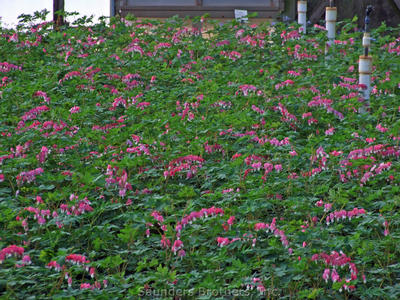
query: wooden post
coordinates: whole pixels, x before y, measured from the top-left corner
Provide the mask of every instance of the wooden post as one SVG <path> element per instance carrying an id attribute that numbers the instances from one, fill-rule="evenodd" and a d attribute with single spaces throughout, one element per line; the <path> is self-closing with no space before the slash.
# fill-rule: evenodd
<path id="1" fill-rule="evenodd" d="M 56 12 L 59 11 L 64 11 L 64 0 L 53 0 L 53 20 L 55 28 L 57 28 L 60 26 L 64 25 L 64 20 L 63 16 L 57 15 Z"/>

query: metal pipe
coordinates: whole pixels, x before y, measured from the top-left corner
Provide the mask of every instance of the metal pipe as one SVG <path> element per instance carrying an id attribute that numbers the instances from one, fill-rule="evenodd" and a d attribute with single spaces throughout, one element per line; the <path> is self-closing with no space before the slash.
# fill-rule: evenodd
<path id="1" fill-rule="evenodd" d="M 369 49 L 370 43 L 370 39 L 369 34 L 370 30 L 369 26 L 370 22 L 370 14 L 371 14 L 373 10 L 373 6 L 372 5 L 368 5 L 366 9 L 365 23 L 365 27 L 363 40 L 364 52 L 364 56 L 368 56 Z"/>
<path id="2" fill-rule="evenodd" d="M 368 5 L 366 10 L 365 23 L 365 28 L 363 37 L 362 41 L 362 45 L 364 48 L 364 55 L 359 56 L 359 84 L 364 86 L 360 90 L 362 93 L 365 100 L 367 100 L 367 104 L 369 104 L 371 86 L 372 64 L 372 58 L 369 54 L 369 49 L 371 45 L 370 30 L 369 26 L 370 22 L 370 16 L 374 8 L 370 5 Z M 363 108 L 360 112 L 366 112 Z"/>

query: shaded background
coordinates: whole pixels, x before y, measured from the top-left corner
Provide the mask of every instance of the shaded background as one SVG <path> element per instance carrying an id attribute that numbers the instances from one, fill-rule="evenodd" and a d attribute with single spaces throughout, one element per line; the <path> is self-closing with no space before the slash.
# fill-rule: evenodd
<path id="1" fill-rule="evenodd" d="M 388 26 L 395 27 L 400 24 L 400 0 L 335 0 L 335 4 L 338 10 L 338 20 L 351 19 L 356 15 L 359 17 L 358 21 L 359 27 L 364 26 L 364 20 L 366 7 L 369 5 L 374 5 L 374 11 L 371 17 L 371 27 L 378 27 L 384 20 Z M 325 7 L 328 6 L 329 0 L 322 1 L 320 0 L 308 0 L 308 6 L 307 19 L 311 21 L 311 23 L 318 23 L 325 19 Z M 293 20 L 296 19 L 297 4 L 297 0 L 285 0 L 285 10 L 284 14 Z"/>

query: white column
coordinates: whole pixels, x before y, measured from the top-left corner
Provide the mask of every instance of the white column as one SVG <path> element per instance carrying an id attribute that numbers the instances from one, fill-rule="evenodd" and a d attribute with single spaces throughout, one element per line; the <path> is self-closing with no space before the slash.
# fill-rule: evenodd
<path id="1" fill-rule="evenodd" d="M 306 32 L 306 21 L 307 5 L 307 1 L 299 1 L 297 2 L 298 14 L 298 22 L 301 26 L 300 30 L 305 34 Z"/>
<path id="2" fill-rule="evenodd" d="M 337 15 L 337 11 L 336 7 L 326 7 L 326 24 L 327 36 L 329 40 L 333 40 L 335 37 Z"/>
<path id="3" fill-rule="evenodd" d="M 326 26 L 328 41 L 326 44 L 325 51 L 325 55 L 328 55 L 329 49 L 334 42 L 336 30 L 337 11 L 336 7 L 326 7 L 326 15 L 325 13 Z"/>
<path id="4" fill-rule="evenodd" d="M 372 64 L 372 57 L 370 56 L 365 56 L 363 55 L 359 57 L 359 84 L 362 84 L 366 86 L 366 88 L 361 90 L 363 94 L 364 99 L 369 100 L 370 96 L 371 84 Z"/>
<path id="5" fill-rule="evenodd" d="M 362 45 L 365 48 L 370 48 L 371 44 L 370 32 L 369 34 L 369 32 L 365 32 L 363 36 Z"/>

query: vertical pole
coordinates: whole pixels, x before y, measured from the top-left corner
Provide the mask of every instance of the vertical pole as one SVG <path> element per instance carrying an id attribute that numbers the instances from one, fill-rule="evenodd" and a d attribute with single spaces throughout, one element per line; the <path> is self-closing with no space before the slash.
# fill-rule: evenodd
<path id="1" fill-rule="evenodd" d="M 114 17 L 115 15 L 115 0 L 110 0 L 110 17 Z"/>
<path id="2" fill-rule="evenodd" d="M 300 30 L 303 34 L 306 34 L 306 21 L 307 5 L 307 1 L 299 1 L 297 2 L 298 14 L 298 23 L 301 25 Z"/>
<path id="3" fill-rule="evenodd" d="M 64 20 L 63 16 L 57 15 L 56 12 L 59 11 L 64 11 L 64 0 L 53 0 L 53 20 L 55 28 L 57 28 L 60 26 L 64 25 Z"/>
<path id="4" fill-rule="evenodd" d="M 333 0 L 330 1 L 330 6 L 326 8 L 326 12 L 325 16 L 326 22 L 326 26 L 328 41 L 326 45 L 325 55 L 326 54 L 327 54 L 329 50 L 329 49 L 333 43 L 335 38 L 336 25 L 337 15 L 337 8 L 333 6 Z"/>
<path id="5" fill-rule="evenodd" d="M 373 9 L 373 8 L 370 4 L 366 10 L 365 25 L 365 29 L 363 37 L 362 44 L 364 48 L 364 55 L 359 56 L 359 84 L 364 86 L 359 90 L 362 94 L 364 99 L 367 101 L 367 105 L 369 105 L 371 86 L 372 62 L 372 58 L 369 54 L 369 49 L 371 45 L 370 33 L 369 31 L 370 15 Z"/>

